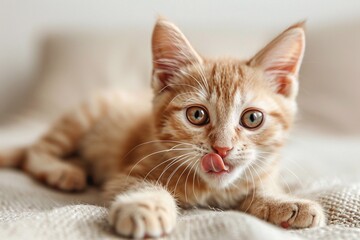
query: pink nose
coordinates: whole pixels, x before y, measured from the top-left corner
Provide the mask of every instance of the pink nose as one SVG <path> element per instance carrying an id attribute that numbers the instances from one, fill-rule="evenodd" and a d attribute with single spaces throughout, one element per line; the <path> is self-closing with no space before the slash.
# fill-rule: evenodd
<path id="1" fill-rule="evenodd" d="M 217 154 L 218 154 L 223 158 L 225 158 L 228 154 L 228 152 L 232 150 L 233 147 L 225 147 L 213 146 L 213 148 Z"/>

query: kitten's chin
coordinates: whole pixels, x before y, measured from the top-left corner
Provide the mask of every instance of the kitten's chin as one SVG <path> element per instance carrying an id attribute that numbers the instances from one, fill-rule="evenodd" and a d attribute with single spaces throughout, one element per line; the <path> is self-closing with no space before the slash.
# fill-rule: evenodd
<path id="1" fill-rule="evenodd" d="M 210 187 L 216 189 L 222 189 L 232 186 L 230 185 L 236 181 L 236 180 L 240 178 L 240 177 L 244 171 L 245 168 L 240 166 L 236 166 L 238 167 L 230 167 L 229 171 L 216 172 L 218 173 L 200 171 L 199 174 L 202 178 L 208 185 Z"/>

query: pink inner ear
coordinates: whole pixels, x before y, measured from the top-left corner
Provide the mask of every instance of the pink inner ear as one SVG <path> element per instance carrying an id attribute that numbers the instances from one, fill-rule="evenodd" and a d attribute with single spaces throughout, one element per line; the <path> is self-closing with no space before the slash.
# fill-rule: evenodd
<path id="1" fill-rule="evenodd" d="M 199 56 L 191 46 L 189 42 L 177 27 L 173 24 L 163 19 L 159 19 L 154 29 L 152 39 L 152 43 L 153 63 L 154 69 L 153 73 L 156 77 L 153 80 L 161 82 L 153 85 L 154 86 L 162 88 L 170 83 L 169 81 L 174 75 L 178 73 L 180 69 L 188 64 L 196 62 L 201 62 L 201 58 Z"/>
<path id="2" fill-rule="evenodd" d="M 292 80 L 287 77 L 278 77 L 277 80 L 278 85 L 277 88 L 277 93 L 280 94 L 287 96 L 288 96 L 291 88 Z"/>
<path id="3" fill-rule="evenodd" d="M 161 81 L 162 84 L 164 85 L 169 82 L 169 80 L 172 76 L 173 78 L 173 74 L 172 74 L 169 72 L 160 72 L 162 73 L 158 73 L 157 76 L 158 80 Z"/>
<path id="4" fill-rule="evenodd" d="M 170 79 L 173 77 L 175 72 L 178 71 L 179 65 L 176 65 L 170 62 L 166 63 L 166 59 L 164 59 L 158 58 L 160 59 L 156 62 L 154 62 L 154 69 L 153 73 L 155 73 L 157 69 L 158 70 L 156 74 L 157 74 L 157 79 L 164 85 L 168 84 Z"/>
<path id="5" fill-rule="evenodd" d="M 285 96 L 289 96 L 291 89 L 292 80 L 287 76 L 289 73 L 293 73 L 295 70 L 295 66 L 294 64 L 290 64 L 288 65 L 283 65 L 276 67 L 274 66 L 266 69 L 265 72 L 269 73 L 273 78 L 273 81 L 275 81 L 276 87 L 276 91 L 277 93 Z"/>

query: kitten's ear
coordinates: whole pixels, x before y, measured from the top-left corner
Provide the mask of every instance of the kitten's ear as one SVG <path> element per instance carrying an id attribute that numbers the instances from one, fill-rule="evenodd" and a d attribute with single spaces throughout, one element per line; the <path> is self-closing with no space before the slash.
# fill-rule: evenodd
<path id="1" fill-rule="evenodd" d="M 265 76 L 268 80 L 276 92 L 288 98 L 294 99 L 296 97 L 298 90 L 298 75 L 304 53 L 305 43 L 304 22 L 293 25 L 287 29 L 272 41 L 258 53 L 249 61 L 249 65 L 252 66 L 261 68 L 265 72 Z"/>
<path id="2" fill-rule="evenodd" d="M 201 57 L 196 52 L 182 33 L 174 24 L 164 19 L 160 18 L 157 21 L 153 31 L 152 40 L 153 69 L 153 74 L 152 87 L 156 90 L 161 90 L 170 85 L 175 74 L 178 74 L 181 68 L 191 63 L 201 63 L 202 61 Z"/>

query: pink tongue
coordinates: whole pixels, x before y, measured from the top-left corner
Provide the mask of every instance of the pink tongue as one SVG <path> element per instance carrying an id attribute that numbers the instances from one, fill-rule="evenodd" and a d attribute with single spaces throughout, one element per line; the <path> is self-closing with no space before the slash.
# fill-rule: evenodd
<path id="1" fill-rule="evenodd" d="M 225 165 L 222 158 L 217 154 L 213 153 L 208 153 L 210 154 L 206 154 L 201 160 L 201 163 L 202 167 L 205 172 L 216 172 L 227 171 L 228 169 Z"/>

